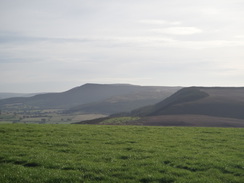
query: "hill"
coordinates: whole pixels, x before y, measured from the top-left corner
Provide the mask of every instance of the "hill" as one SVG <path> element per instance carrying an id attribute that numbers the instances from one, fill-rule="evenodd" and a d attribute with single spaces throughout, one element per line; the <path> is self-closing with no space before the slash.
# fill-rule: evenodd
<path id="1" fill-rule="evenodd" d="M 106 99 L 101 101 L 85 104 L 84 104 L 71 108 L 65 112 L 69 113 L 73 113 L 75 112 L 82 111 L 87 113 L 91 113 L 110 114 L 124 112 L 128 112 L 134 109 L 147 105 L 151 105 L 156 103 L 168 97 L 178 90 L 180 88 L 178 87 L 144 87 L 139 90 L 140 91 L 131 92 L 125 95 L 117 95 Z"/>
<path id="2" fill-rule="evenodd" d="M 128 113 L 111 115 L 111 116 L 106 118 L 80 122 L 79 124 L 106 124 L 115 125 L 115 124 L 130 125 L 162 126 L 191 126 L 214 127 L 244 127 L 244 87 L 189 87 L 187 88 L 183 88 L 164 100 L 154 105 L 143 107 L 132 111 Z"/>
<path id="3" fill-rule="evenodd" d="M 100 102 L 113 97 L 133 95 L 138 94 L 139 96 L 141 92 L 152 92 L 150 98 L 157 98 L 159 102 L 162 98 L 162 95 L 158 95 L 158 93 L 162 92 L 166 94 L 165 97 L 170 95 L 179 89 L 179 87 L 160 87 L 143 86 L 124 84 L 86 84 L 81 86 L 80 86 L 64 92 L 58 93 L 50 93 L 42 94 L 30 97 L 18 97 L 0 100 L 0 108 L 3 108 L 7 106 L 20 106 L 27 107 L 25 106 L 44 109 L 56 108 L 61 109 L 67 109 L 84 104 Z M 149 101 L 148 105 L 152 101 Z M 142 105 L 146 104 L 144 102 Z"/>
<path id="4" fill-rule="evenodd" d="M 244 119 L 244 87 L 235 87 L 237 88 L 231 87 L 190 87 L 188 88 L 184 88 L 180 90 L 171 96 L 164 100 L 152 106 L 149 106 L 138 109 L 131 112 L 131 115 L 136 116 L 146 116 L 169 115 L 184 114 L 205 115 L 221 117 L 226 117 L 233 118 Z"/>

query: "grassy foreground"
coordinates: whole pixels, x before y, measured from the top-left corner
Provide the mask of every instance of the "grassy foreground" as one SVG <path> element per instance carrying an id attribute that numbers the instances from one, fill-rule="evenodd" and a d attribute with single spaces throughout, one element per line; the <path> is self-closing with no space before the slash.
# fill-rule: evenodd
<path id="1" fill-rule="evenodd" d="M 30 182 L 41 183 L 48 182 L 52 183 L 69 182 L 159 182 L 168 183 L 172 182 L 199 183 L 231 183 L 243 182 L 244 178 L 244 128 L 196 128 L 174 127 L 153 127 L 131 126 L 55 125 L 4 124 L 0 126 L 0 182 L 12 182 L 16 183 L 21 182 Z"/>

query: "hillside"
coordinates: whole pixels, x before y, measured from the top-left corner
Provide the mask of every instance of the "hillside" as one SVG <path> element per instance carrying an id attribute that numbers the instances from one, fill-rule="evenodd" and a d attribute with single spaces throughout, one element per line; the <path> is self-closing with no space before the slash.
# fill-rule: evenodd
<path id="1" fill-rule="evenodd" d="M 164 100 L 152 106 L 149 106 L 132 111 L 130 115 L 137 116 L 146 116 L 169 115 L 190 114 L 205 115 L 221 117 L 226 117 L 233 118 L 244 119 L 244 88 L 240 87 L 228 87 L 190 87 L 188 88 L 184 88 L 180 90 L 171 96 Z"/>
<path id="2" fill-rule="evenodd" d="M 72 113 L 76 112 L 81 111 L 88 113 L 92 113 L 109 114 L 124 112 L 128 112 L 134 109 L 147 105 L 151 105 L 156 103 L 168 97 L 178 90 L 180 88 L 176 87 L 160 87 L 162 88 L 156 87 L 157 88 L 152 87 L 148 87 L 136 92 L 134 92 L 124 95 L 114 96 L 109 98 L 102 101 L 92 103 L 84 104 L 74 107 L 66 111 L 68 113 Z"/>
<path id="3" fill-rule="evenodd" d="M 162 98 L 162 95 L 158 95 L 158 92 L 165 92 L 166 96 L 170 95 L 179 89 L 179 87 L 157 87 L 143 86 L 123 84 L 86 84 L 81 86 L 80 86 L 64 92 L 58 93 L 50 93 L 42 94 L 30 97 L 18 97 L 0 100 L 0 108 L 3 108 L 7 106 L 15 106 L 32 107 L 44 109 L 56 108 L 61 109 L 68 109 L 77 106 L 90 103 L 94 103 L 106 100 L 107 99 L 118 96 L 123 96 L 138 93 L 138 96 L 142 92 L 146 92 L 153 91 L 151 98 L 157 98 L 159 102 Z M 145 103 L 141 104 L 144 105 Z"/>

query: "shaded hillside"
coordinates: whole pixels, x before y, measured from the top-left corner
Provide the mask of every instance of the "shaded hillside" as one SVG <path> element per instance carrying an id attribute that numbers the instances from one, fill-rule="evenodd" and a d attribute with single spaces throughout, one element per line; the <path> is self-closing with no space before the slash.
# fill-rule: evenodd
<path id="1" fill-rule="evenodd" d="M 151 90 L 159 91 L 163 90 L 167 91 L 167 87 L 152 87 L 122 84 L 86 84 L 79 87 L 74 88 L 65 92 L 57 93 L 52 93 L 42 94 L 31 97 L 20 97 L 0 100 L 0 108 L 3 108 L 7 106 L 11 106 L 15 105 L 20 106 L 26 106 L 42 108 L 51 108 L 68 109 L 79 105 L 101 101 L 116 96 L 122 95 L 126 95 L 137 92 L 141 92 Z M 173 90 L 176 91 L 177 89 Z"/>
<path id="2" fill-rule="evenodd" d="M 137 92 L 130 93 L 126 95 L 122 95 L 111 97 L 105 100 L 93 103 L 85 104 L 71 108 L 65 112 L 70 113 L 81 111 L 88 113 L 93 113 L 110 114 L 124 112 L 128 112 L 132 110 L 143 106 L 150 105 L 154 104 L 168 97 L 178 90 L 180 88 L 176 87 L 167 87 L 155 89 L 155 88 L 150 87 L 145 90 Z"/>
<path id="3" fill-rule="evenodd" d="M 240 88 L 216 87 L 191 87 L 185 88 L 180 90 L 171 96 L 159 103 L 155 105 L 142 108 L 132 111 L 130 115 L 137 116 L 155 116 L 159 115 L 190 114 L 205 115 L 223 117 L 235 118 L 244 119 L 244 88 L 238 87 Z"/>

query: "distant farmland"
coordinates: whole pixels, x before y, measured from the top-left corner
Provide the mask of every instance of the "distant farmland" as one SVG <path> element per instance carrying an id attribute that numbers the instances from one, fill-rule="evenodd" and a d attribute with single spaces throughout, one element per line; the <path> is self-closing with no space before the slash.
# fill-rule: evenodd
<path id="1" fill-rule="evenodd" d="M 214 128 L 170 127 L 126 126 L 88 125 L 62 125 L 8 124 L 2 124 L 0 130 L 0 145 L 1 149 L 0 154 L 0 182 L 8 183 L 33 182 L 37 183 L 50 182 L 142 182 L 193 183 L 197 182 L 214 183 L 228 183 L 230 182 L 239 183 L 243 182 L 244 174 L 244 162 L 243 158 L 244 146 L 244 128 Z"/>

